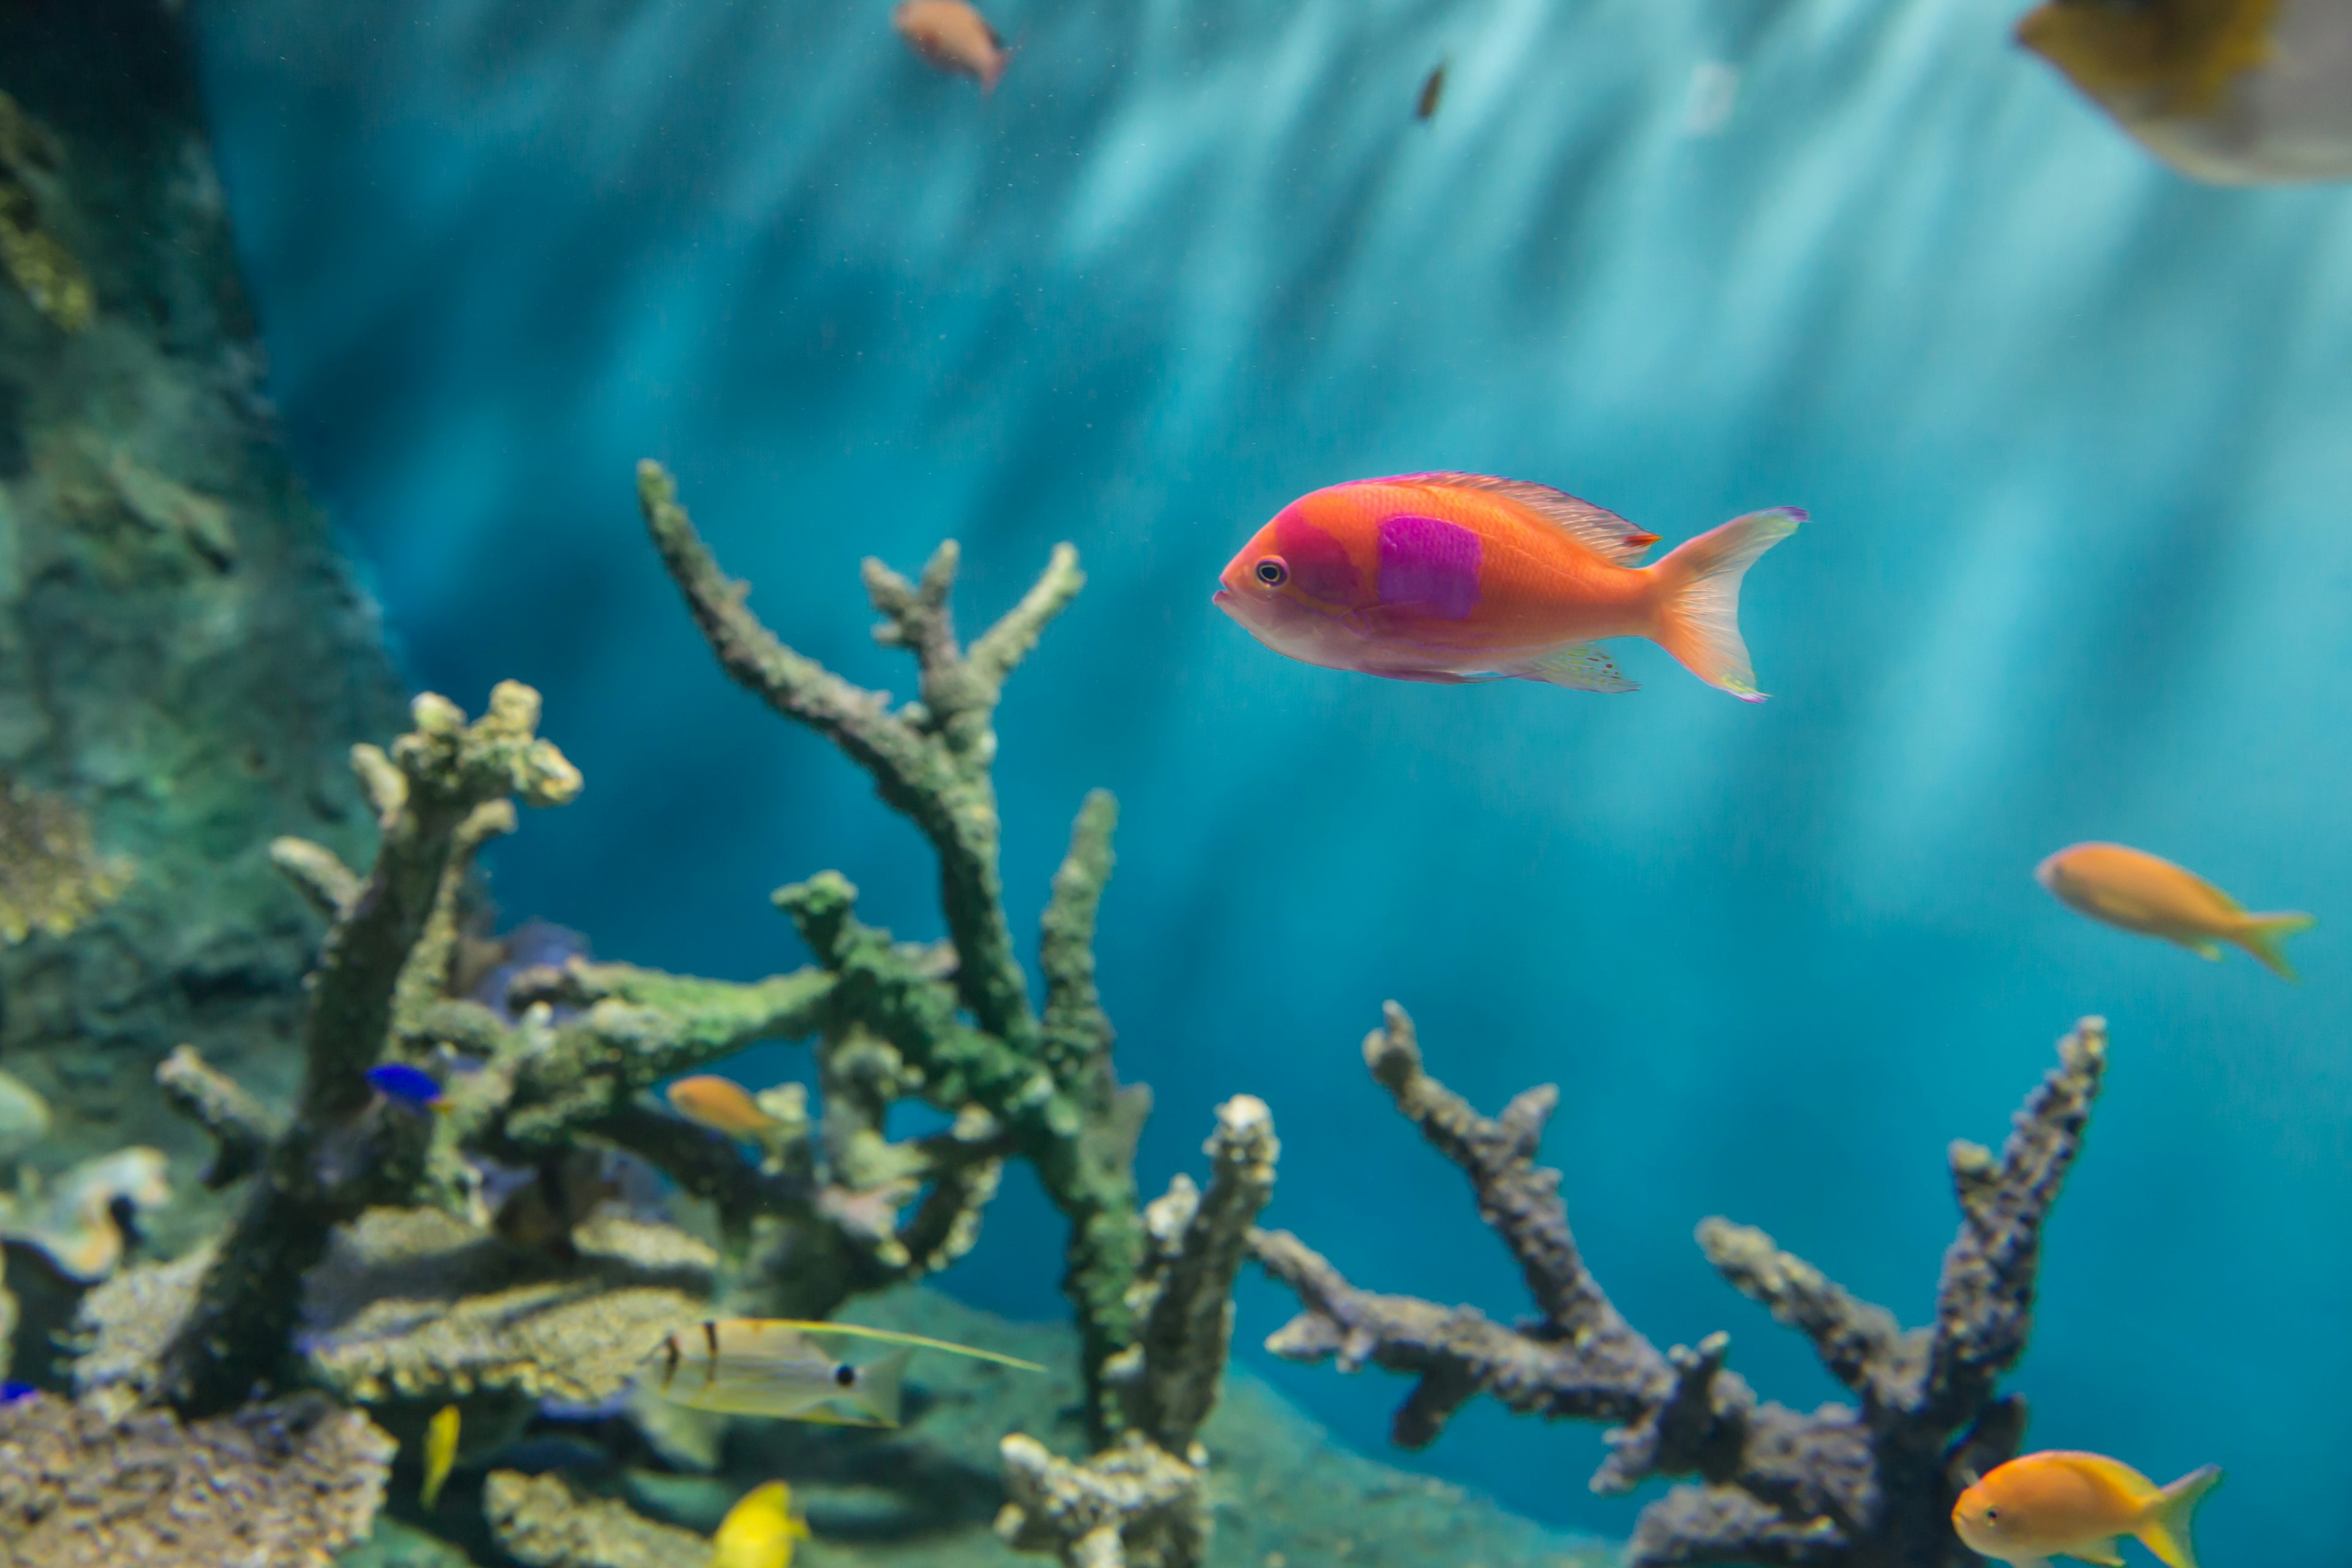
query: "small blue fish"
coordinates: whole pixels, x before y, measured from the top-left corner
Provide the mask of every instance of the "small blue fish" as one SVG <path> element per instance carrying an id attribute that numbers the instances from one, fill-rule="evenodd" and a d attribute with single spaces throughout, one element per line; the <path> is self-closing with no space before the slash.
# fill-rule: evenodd
<path id="1" fill-rule="evenodd" d="M 0 1381 L 0 1406 L 11 1405 L 29 1397 L 38 1392 L 35 1385 L 18 1380 Z"/>
<path id="2" fill-rule="evenodd" d="M 446 1102 L 440 1083 L 428 1073 L 406 1064 L 382 1064 L 368 1070 L 364 1078 L 372 1087 L 389 1100 L 415 1109 L 431 1110 L 445 1110 Z"/>

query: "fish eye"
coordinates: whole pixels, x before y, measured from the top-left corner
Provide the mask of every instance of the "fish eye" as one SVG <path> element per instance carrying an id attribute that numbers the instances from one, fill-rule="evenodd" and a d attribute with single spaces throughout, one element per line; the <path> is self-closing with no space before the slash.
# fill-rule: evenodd
<path id="1" fill-rule="evenodd" d="M 1989 1508 L 1984 1510 L 1984 1519 L 1989 1522 L 1999 1520 L 2000 1510 L 1996 1508 Z"/>
<path id="2" fill-rule="evenodd" d="M 1288 574 L 1286 563 L 1278 556 L 1267 556 L 1256 563 L 1254 571 L 1256 581 L 1268 587 L 1278 587 L 1287 581 Z"/>
<path id="3" fill-rule="evenodd" d="M 834 1377 L 836 1385 L 845 1388 L 852 1387 L 856 1383 L 857 1375 L 856 1368 L 845 1364 L 836 1367 Z"/>

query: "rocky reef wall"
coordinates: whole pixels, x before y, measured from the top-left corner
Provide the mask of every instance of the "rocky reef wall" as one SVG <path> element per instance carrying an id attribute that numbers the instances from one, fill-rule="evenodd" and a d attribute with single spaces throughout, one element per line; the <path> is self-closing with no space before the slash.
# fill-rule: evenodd
<path id="1" fill-rule="evenodd" d="M 192 1135 L 152 1090 L 154 1065 L 186 1041 L 267 1093 L 288 1087 L 301 987 L 321 926 L 267 861 L 268 840 L 289 832 L 343 847 L 367 842 L 370 829 L 346 761 L 352 742 L 397 723 L 400 694 L 373 604 L 356 584 L 289 464 L 260 389 L 264 369 L 174 10 L 146 0 L 11 0 L 0 5 L 0 1066 L 48 1099 L 55 1130 L 28 1157 L 45 1168 L 130 1142 L 194 1152 Z"/>

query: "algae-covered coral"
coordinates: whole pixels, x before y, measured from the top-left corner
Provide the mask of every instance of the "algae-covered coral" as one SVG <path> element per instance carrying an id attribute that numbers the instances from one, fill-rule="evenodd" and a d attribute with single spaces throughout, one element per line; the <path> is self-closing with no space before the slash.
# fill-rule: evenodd
<path id="1" fill-rule="evenodd" d="M 0 780 L 0 943 L 17 943 L 37 931 L 58 936 L 67 935 L 119 895 L 131 872 L 127 859 L 102 854 L 94 844 L 88 816 L 70 802 L 13 780 Z"/>
<path id="2" fill-rule="evenodd" d="M 1886 1310 L 1856 1299 L 1759 1231 L 1712 1218 L 1698 1227 L 1701 1247 L 1727 1279 L 1811 1340 L 1826 1368 L 1859 1399 L 1804 1414 L 1760 1401 L 1727 1364 L 1727 1335 L 1663 1352 L 1624 1321 L 1583 1263 L 1558 1193 L 1559 1173 L 1534 1164 L 1538 1139 L 1559 1098 L 1549 1086 L 1527 1091 L 1490 1120 L 1425 1072 L 1411 1019 L 1395 1005 L 1363 1047 L 1367 1068 L 1427 1140 L 1471 1179 L 1482 1217 L 1516 1258 L 1539 1316 L 1507 1328 L 1468 1308 L 1363 1291 L 1293 1235 L 1275 1230 L 1251 1238 L 1257 1260 L 1298 1296 L 1304 1310 L 1268 1342 L 1275 1352 L 1301 1362 L 1334 1358 L 1348 1371 L 1371 1363 L 1417 1380 L 1392 1424 L 1396 1442 L 1415 1448 L 1432 1442 L 1455 1410 L 1484 1393 L 1522 1414 L 1612 1422 L 1611 1454 L 1591 1482 L 1596 1491 L 1626 1492 L 1653 1477 L 1696 1478 L 1643 1510 L 1629 1554 L 1634 1568 L 1717 1563 L 1878 1568 L 1958 1568 L 1974 1559 L 1948 1526 L 1954 1499 L 1979 1475 L 2017 1454 L 2026 1418 L 2022 1401 L 1995 1388 L 2026 1347 L 2042 1223 L 2075 1154 L 2105 1068 L 2105 1025 L 2087 1018 L 2059 1045 L 2060 1063 L 2028 1099 L 2001 1153 L 1955 1142 L 1948 1156 L 1964 1224 L 1945 1256 L 1933 1326 L 1906 1331 Z"/>

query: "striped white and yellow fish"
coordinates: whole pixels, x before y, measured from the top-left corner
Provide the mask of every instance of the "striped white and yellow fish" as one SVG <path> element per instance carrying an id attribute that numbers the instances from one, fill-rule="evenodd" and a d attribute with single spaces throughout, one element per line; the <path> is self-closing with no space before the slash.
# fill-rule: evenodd
<path id="1" fill-rule="evenodd" d="M 2228 185 L 2352 180 L 2352 0 L 2046 0 L 2017 24 L 2018 39 L 2044 58 L 2156 156 L 2190 178 Z"/>
<path id="2" fill-rule="evenodd" d="M 1005 1354 L 919 1336 L 848 1324 L 784 1320 L 730 1319 L 710 1321 L 670 1335 L 647 1357 L 643 1376 L 653 1392 L 688 1407 L 718 1413 L 852 1426 L 894 1426 L 898 1424 L 904 1371 L 915 1350 L 928 1349 L 1036 1372 L 1043 1367 Z M 893 1347 L 888 1352 L 863 1364 L 848 1359 L 851 1345 L 869 1342 Z"/>

